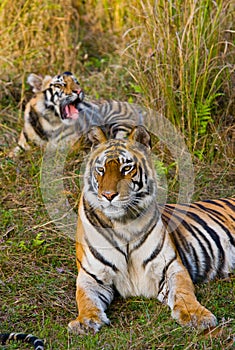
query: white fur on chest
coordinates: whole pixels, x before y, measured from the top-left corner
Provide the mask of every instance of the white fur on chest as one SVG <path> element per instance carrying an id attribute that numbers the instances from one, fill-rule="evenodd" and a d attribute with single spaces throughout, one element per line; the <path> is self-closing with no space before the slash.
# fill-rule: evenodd
<path id="1" fill-rule="evenodd" d="M 132 241 L 126 242 L 120 238 L 116 237 L 112 238 L 113 243 L 115 238 L 115 244 L 110 243 L 107 239 L 107 237 L 111 238 L 112 231 L 108 229 L 105 230 L 106 237 L 99 232 L 96 228 L 91 226 L 84 216 L 84 212 L 80 212 L 81 217 L 85 231 L 84 242 L 84 246 L 86 253 L 83 263 L 87 269 L 93 273 L 99 279 L 110 285 L 114 285 L 118 291 L 123 297 L 132 296 L 156 297 L 159 292 L 159 283 L 163 277 L 164 269 L 168 261 L 173 258 L 175 253 L 167 233 L 159 253 L 155 258 L 146 263 L 154 250 L 161 244 L 162 236 L 164 232 L 164 228 L 160 219 L 157 225 L 144 242 L 139 246 L 142 236 L 135 237 L 134 234 Z M 88 242 L 105 261 L 116 268 L 113 268 L 104 264 L 98 259 L 94 255 L 88 247 Z M 122 236 L 127 234 L 128 238 L 132 232 L 127 232 L 127 226 Z M 121 228 L 120 226 L 117 233 L 121 234 Z"/>

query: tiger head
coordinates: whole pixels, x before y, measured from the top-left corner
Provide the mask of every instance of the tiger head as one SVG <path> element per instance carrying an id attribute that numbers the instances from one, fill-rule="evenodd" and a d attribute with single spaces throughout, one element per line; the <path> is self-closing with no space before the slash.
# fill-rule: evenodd
<path id="1" fill-rule="evenodd" d="M 107 140 L 101 129 L 97 127 L 91 129 L 88 136 L 93 145 L 93 149 L 86 167 L 84 178 L 84 198 L 93 209 L 101 211 L 109 220 L 116 220 L 120 222 L 126 222 L 143 214 L 144 210 L 147 210 L 156 197 L 156 188 L 155 173 L 152 166 L 150 147 L 150 137 L 146 130 L 142 125 L 134 128 L 127 139 L 111 139 Z"/>
<path id="2" fill-rule="evenodd" d="M 79 113 L 77 106 L 83 101 L 84 97 L 84 93 L 80 86 L 78 81 L 72 73 L 68 72 L 64 72 L 63 74 L 60 74 L 53 77 L 47 76 L 43 78 L 35 74 L 30 74 L 28 78 L 28 82 L 33 89 L 33 93 L 43 93 L 45 101 L 45 105 L 47 109 L 53 110 L 56 116 L 60 117 L 61 121 L 68 124 L 77 119 L 78 119 Z"/>

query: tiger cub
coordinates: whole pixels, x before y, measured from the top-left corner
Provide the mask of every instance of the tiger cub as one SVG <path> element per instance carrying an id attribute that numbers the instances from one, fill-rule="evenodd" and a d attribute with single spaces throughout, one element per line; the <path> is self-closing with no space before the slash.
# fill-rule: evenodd
<path id="1" fill-rule="evenodd" d="M 30 148 L 29 141 L 39 146 L 43 146 L 50 141 L 56 144 L 65 139 L 71 140 L 75 137 L 74 122 L 79 117 L 79 112 L 75 106 L 84 99 L 84 93 L 79 84 L 78 80 L 70 72 L 66 72 L 61 75 L 57 75 L 53 79 L 50 75 L 43 78 L 35 74 L 30 74 L 28 78 L 28 82 L 35 94 L 27 104 L 25 109 L 24 118 L 24 125 L 19 138 L 17 146 L 9 153 L 9 157 L 17 156 L 21 150 L 29 150 Z"/>
<path id="2" fill-rule="evenodd" d="M 100 128 L 92 128 L 88 136 L 94 145 L 86 166 L 84 177 L 84 186 L 80 201 L 76 241 L 76 258 L 78 270 L 76 298 L 79 314 L 77 318 L 69 323 L 69 330 L 83 334 L 90 330 L 95 333 L 105 324 L 110 324 L 105 312 L 114 297 L 114 287 L 123 297 L 134 296 L 155 297 L 169 306 L 173 317 L 179 324 L 202 329 L 215 326 L 217 322 L 216 317 L 207 309 L 199 303 L 195 295 L 193 282 L 210 280 L 216 276 L 226 276 L 235 268 L 235 198 L 197 202 L 178 206 L 169 204 L 160 209 L 156 201 L 157 185 L 153 165 L 151 160 L 150 137 L 145 128 L 141 126 L 134 128 L 127 139 L 112 139 L 108 140 Z"/>
<path id="3" fill-rule="evenodd" d="M 89 140 L 85 137 L 92 126 L 102 126 L 110 137 L 123 137 L 136 125 L 143 124 L 143 111 L 139 106 L 125 102 L 109 101 L 84 101 L 85 95 L 79 84 L 77 79 L 71 72 L 66 72 L 52 77 L 47 75 L 43 78 L 35 74 L 30 74 L 28 78 L 28 82 L 35 94 L 27 104 L 24 115 L 24 125 L 19 138 L 18 145 L 9 153 L 9 157 L 17 156 L 21 150 L 30 150 L 30 142 L 41 147 L 49 142 L 56 147 L 60 144 L 71 145 L 83 137 L 90 147 Z"/>

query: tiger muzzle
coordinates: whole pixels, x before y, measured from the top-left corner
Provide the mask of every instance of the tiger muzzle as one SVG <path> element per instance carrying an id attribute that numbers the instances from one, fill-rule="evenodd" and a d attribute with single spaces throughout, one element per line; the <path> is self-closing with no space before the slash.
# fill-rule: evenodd
<path id="1" fill-rule="evenodd" d="M 101 195 L 111 202 L 116 196 L 118 196 L 119 193 L 114 191 L 102 191 Z"/>

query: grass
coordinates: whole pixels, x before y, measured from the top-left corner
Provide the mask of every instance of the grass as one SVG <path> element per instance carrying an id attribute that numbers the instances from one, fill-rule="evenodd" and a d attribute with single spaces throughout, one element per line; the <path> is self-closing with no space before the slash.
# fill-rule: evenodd
<path id="1" fill-rule="evenodd" d="M 202 158 L 204 153 L 210 154 L 209 145 L 219 143 L 218 147 L 223 148 L 216 131 L 222 118 L 226 118 L 226 109 L 224 104 L 226 97 L 225 89 L 231 82 L 230 78 L 234 71 L 233 60 L 230 56 L 234 50 L 234 43 L 226 34 L 232 30 L 232 10 L 230 1 L 196 1 L 190 0 L 185 2 L 177 1 L 157 1 L 153 6 L 151 1 L 141 1 L 137 7 L 136 12 L 135 26 L 125 34 L 130 43 L 125 52 L 130 58 L 130 72 L 138 85 L 144 93 L 145 101 L 150 107 L 159 110 L 171 120 L 185 136 L 187 145 L 192 153 Z"/>
<path id="2" fill-rule="evenodd" d="M 189 1 L 187 8 L 180 7 L 181 1 L 167 2 L 157 1 L 154 17 L 150 1 L 125 3 L 121 1 L 87 1 L 82 6 L 80 1 L 33 1 L 2 2 L 0 6 L 1 39 L 0 48 L 1 83 L 0 88 L 0 174 L 2 187 L 0 201 L 0 262 L 0 292 L 1 296 L 0 331 L 31 332 L 47 340 L 46 349 L 209 349 L 232 349 L 235 330 L 234 290 L 235 279 L 214 281 L 196 288 L 198 299 L 218 317 L 219 327 L 211 334 L 201 334 L 194 330 L 181 327 L 171 319 L 169 309 L 156 301 L 142 298 L 116 298 L 107 312 L 112 326 L 103 328 L 99 334 L 80 337 L 67 333 L 67 323 L 77 315 L 75 299 L 76 268 L 74 242 L 60 231 L 48 215 L 40 190 L 41 166 L 43 151 L 36 148 L 13 161 L 6 157 L 9 150 L 14 146 L 22 125 L 22 113 L 26 101 L 31 95 L 25 82 L 28 73 L 53 74 L 66 70 L 75 71 L 87 94 L 94 98 L 111 98 L 123 101 L 136 102 L 161 111 L 183 132 L 193 157 L 195 181 L 194 199 L 218 198 L 234 195 L 235 174 L 234 169 L 234 98 L 233 94 L 234 46 L 232 13 L 229 1 L 217 2 Z M 157 144 L 159 170 L 166 176 L 169 199 L 175 201 L 178 195 L 177 168 L 168 148 L 161 144 Z M 79 193 L 78 182 L 80 157 L 68 159 L 65 169 L 65 185 L 69 203 L 76 208 Z M 23 344 L 9 344 L 8 349 L 29 349 Z"/>
<path id="3" fill-rule="evenodd" d="M 23 154 L 15 161 L 2 157 L 1 164 L 1 183 L 3 184 L 1 200 L 1 246 L 0 250 L 1 260 L 0 275 L 1 307 L 0 319 L 1 331 L 18 331 L 34 333 L 47 340 L 46 349 L 151 349 L 232 349 L 231 340 L 235 333 L 235 313 L 233 305 L 235 300 L 233 291 L 235 286 L 234 276 L 228 281 L 216 281 L 197 287 L 197 293 L 200 301 L 218 316 L 219 327 L 212 335 L 201 334 L 194 330 L 181 327 L 171 319 L 169 309 L 156 301 L 142 298 L 129 298 L 125 300 L 117 296 L 108 311 L 108 315 L 111 321 L 111 326 L 103 328 L 100 333 L 94 336 L 90 335 L 82 337 L 69 334 L 67 330 L 67 323 L 77 315 L 75 300 L 75 286 L 76 274 L 74 242 L 60 232 L 56 226 L 52 223 L 44 205 L 39 187 L 42 152 L 36 148 L 31 152 Z M 198 162 L 195 166 L 196 183 L 195 198 L 217 197 L 231 195 L 234 189 L 231 170 L 222 169 L 220 165 L 209 167 Z M 68 159 L 66 171 L 69 176 L 66 186 L 72 204 L 77 200 L 78 192 L 75 173 L 78 168 L 78 159 Z M 12 134 L 9 143 L 4 146 L 4 152 L 10 148 L 15 132 L 13 126 L 17 127 L 17 112 L 13 110 L 13 115 L 8 133 Z M 29 347 L 10 344 L 7 349 L 25 349 Z M 175 195 L 173 188 L 171 195 L 173 200 Z"/>

